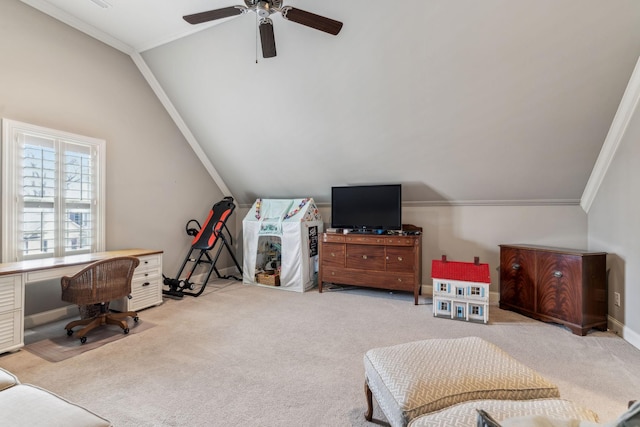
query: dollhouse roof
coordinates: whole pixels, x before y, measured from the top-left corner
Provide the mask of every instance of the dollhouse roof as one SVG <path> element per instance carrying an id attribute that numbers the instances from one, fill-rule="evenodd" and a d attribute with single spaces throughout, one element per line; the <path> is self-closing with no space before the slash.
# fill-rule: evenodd
<path id="1" fill-rule="evenodd" d="M 452 280 L 468 282 L 485 283 L 491 283 L 489 269 L 489 265 L 485 263 L 464 262 L 454 261 L 432 260 L 432 278 L 437 279 Z"/>

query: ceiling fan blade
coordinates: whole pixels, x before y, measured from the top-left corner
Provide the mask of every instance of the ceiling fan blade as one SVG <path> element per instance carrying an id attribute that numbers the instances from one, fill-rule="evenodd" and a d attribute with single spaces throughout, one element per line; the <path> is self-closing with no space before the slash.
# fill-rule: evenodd
<path id="1" fill-rule="evenodd" d="M 183 17 L 184 20 L 191 24 L 198 24 L 214 20 L 221 19 L 233 16 L 242 14 L 246 8 L 239 6 L 232 6 L 228 7 L 184 16 Z"/>
<path id="2" fill-rule="evenodd" d="M 288 6 L 283 8 L 282 9 L 282 16 L 286 19 L 333 35 L 337 35 L 340 31 L 344 23 L 318 15 L 302 10 Z"/>
<path id="3" fill-rule="evenodd" d="M 274 33 L 273 24 L 270 19 L 266 18 L 261 20 L 259 26 L 262 49 L 263 58 L 270 58 L 276 56 L 276 50 Z"/>

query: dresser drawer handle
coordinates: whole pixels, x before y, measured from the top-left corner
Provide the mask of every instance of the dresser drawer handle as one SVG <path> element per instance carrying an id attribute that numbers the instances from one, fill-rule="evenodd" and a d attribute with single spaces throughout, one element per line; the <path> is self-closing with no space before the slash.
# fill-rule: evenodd
<path id="1" fill-rule="evenodd" d="M 402 282 L 402 278 L 398 278 L 397 280 L 398 282 Z"/>
<path id="2" fill-rule="evenodd" d="M 334 276 L 335 276 L 335 272 L 331 272 L 331 275 Z"/>
<path id="3" fill-rule="evenodd" d="M 521 266 L 520 265 L 520 264 L 515 263 L 513 264 L 512 265 L 512 269 L 515 270 L 519 270 Z"/>
<path id="4" fill-rule="evenodd" d="M 403 258 L 400 256 L 397 257 L 398 261 L 403 261 Z"/>
<path id="5" fill-rule="evenodd" d="M 563 273 L 560 271 L 555 271 L 553 274 L 554 277 L 559 278 L 563 277 Z"/>
<path id="6" fill-rule="evenodd" d="M 335 253 L 331 253 L 331 255 L 330 253 L 331 257 L 335 257 L 336 256 Z"/>
<path id="7" fill-rule="evenodd" d="M 150 284 L 150 282 L 146 282 L 141 285 L 144 287 L 151 285 Z"/>
<path id="8" fill-rule="evenodd" d="M 363 255 L 362 258 L 363 259 L 367 260 L 365 259 L 367 259 L 367 255 Z"/>

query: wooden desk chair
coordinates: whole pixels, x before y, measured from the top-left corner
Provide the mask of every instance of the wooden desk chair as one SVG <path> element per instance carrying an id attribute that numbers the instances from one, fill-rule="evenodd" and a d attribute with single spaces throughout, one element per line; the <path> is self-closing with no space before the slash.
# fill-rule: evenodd
<path id="1" fill-rule="evenodd" d="M 94 262 L 72 276 L 65 276 L 61 278 L 62 294 L 62 300 L 78 305 L 81 313 L 81 319 L 70 322 L 66 325 L 67 335 L 71 336 L 74 332 L 73 328 L 77 326 L 84 326 L 77 334 L 83 345 L 86 341 L 86 334 L 96 327 L 107 324 L 119 325 L 126 335 L 129 331 L 128 324 L 125 318 L 132 317 L 137 323 L 138 317 L 136 312 L 111 313 L 108 308 L 109 301 L 130 296 L 132 279 L 135 268 L 139 265 L 139 259 L 135 257 L 124 256 L 111 258 Z"/>

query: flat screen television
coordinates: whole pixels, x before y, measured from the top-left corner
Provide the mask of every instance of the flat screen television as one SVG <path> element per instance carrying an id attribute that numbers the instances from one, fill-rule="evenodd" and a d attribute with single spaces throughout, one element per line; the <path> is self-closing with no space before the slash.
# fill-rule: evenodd
<path id="1" fill-rule="evenodd" d="M 384 185 L 340 186 L 332 187 L 331 202 L 331 228 L 340 228 L 361 231 L 378 231 L 401 230 L 402 226 L 401 211 L 401 184 Z"/>

